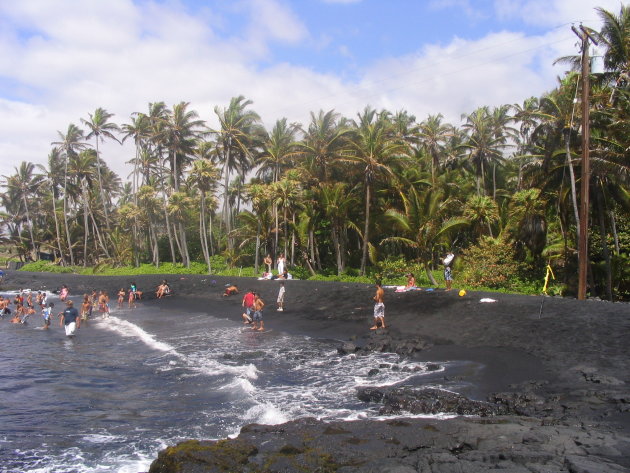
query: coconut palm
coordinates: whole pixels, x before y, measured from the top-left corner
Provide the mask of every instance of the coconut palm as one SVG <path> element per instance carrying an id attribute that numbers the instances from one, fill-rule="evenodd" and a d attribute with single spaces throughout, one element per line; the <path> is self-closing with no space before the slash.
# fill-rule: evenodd
<path id="1" fill-rule="evenodd" d="M 477 235 L 480 236 L 484 233 L 484 227 L 488 229 L 488 234 L 493 238 L 492 225 L 499 221 L 499 210 L 495 201 L 487 196 L 476 195 L 469 198 L 465 205 L 463 215 L 471 224 L 476 231 Z"/>
<path id="2" fill-rule="evenodd" d="M 307 130 L 304 130 L 304 139 L 296 145 L 298 154 L 303 161 L 302 166 L 307 170 L 314 181 L 325 183 L 329 182 L 331 175 L 331 169 L 337 161 L 343 157 L 347 147 L 347 137 L 351 129 L 343 123 L 339 114 L 332 110 L 324 113 L 321 109 L 317 115 L 311 112 L 311 122 Z"/>
<path id="3" fill-rule="evenodd" d="M 469 161 L 473 167 L 475 173 L 477 185 L 477 195 L 485 194 L 485 176 L 489 165 L 503 160 L 503 150 L 506 146 L 505 141 L 505 137 L 497 135 L 496 130 L 495 123 L 491 116 L 488 107 L 480 107 L 472 113 L 468 115 L 463 115 L 466 121 L 461 127 L 468 132 L 467 140 L 460 146 L 467 151 Z"/>
<path id="4" fill-rule="evenodd" d="M 436 286 L 438 285 L 431 271 L 431 264 L 434 256 L 435 248 L 440 242 L 447 239 L 451 234 L 469 223 L 468 219 L 461 217 L 454 217 L 450 216 L 451 199 L 445 197 L 442 191 L 429 187 L 422 192 L 414 187 L 410 188 L 400 194 L 403 205 L 403 210 L 391 208 L 385 212 L 385 216 L 401 234 L 397 236 L 385 237 L 380 244 L 398 243 L 415 250 L 431 283 Z"/>
<path id="5" fill-rule="evenodd" d="M 247 109 L 253 102 L 242 96 L 232 98 L 227 108 L 214 107 L 214 111 L 219 120 L 220 126 L 217 130 L 210 130 L 216 138 L 217 153 L 222 169 L 222 175 L 224 180 L 223 221 L 227 235 L 231 233 L 231 210 L 228 195 L 231 171 L 237 171 L 242 177 L 248 171 L 253 160 L 259 137 L 263 135 L 263 128 L 259 125 L 260 117 L 256 112 Z M 230 250 L 233 245 L 232 238 L 228 235 L 228 246 Z"/>
<path id="6" fill-rule="evenodd" d="M 604 56 L 604 67 L 611 77 L 616 87 L 627 88 L 630 83 L 630 5 L 621 4 L 618 16 L 602 8 L 595 8 L 602 21 L 602 26 L 599 32 L 594 33 L 605 49 Z"/>
<path id="7" fill-rule="evenodd" d="M 349 189 L 345 183 L 336 182 L 336 183 L 321 184 L 321 191 L 320 195 L 322 208 L 325 216 L 329 219 L 331 227 L 331 235 L 335 252 L 337 270 L 337 274 L 340 275 L 345 271 L 345 241 L 344 234 L 347 227 L 353 225 L 348 218 L 350 211 L 359 202 L 354 193 L 354 189 Z"/>
<path id="8" fill-rule="evenodd" d="M 211 209 L 210 216 L 210 232 L 208 232 L 207 225 L 207 205 L 208 197 L 212 199 L 220 174 L 217 168 L 207 159 L 198 159 L 193 162 L 188 179 L 192 186 L 199 191 L 201 207 L 200 205 L 199 230 L 202 250 L 208 269 L 208 274 L 212 271 L 210 259 L 211 253 L 208 242 L 208 233 L 210 233 L 210 242 L 212 239 L 212 224 Z"/>
<path id="9" fill-rule="evenodd" d="M 21 215 L 22 209 L 27 225 L 31 242 L 31 250 L 37 260 L 37 247 L 35 241 L 33 230 L 33 223 L 31 219 L 29 208 L 29 200 L 38 192 L 43 180 L 42 176 L 34 173 L 35 168 L 34 164 L 23 161 L 19 167 L 15 167 L 15 174 L 11 176 L 2 176 L 5 180 L 8 192 L 13 196 L 13 199 L 23 204 L 23 209 L 17 207 Z"/>
<path id="10" fill-rule="evenodd" d="M 443 151 L 448 137 L 452 135 L 452 126 L 442 122 L 443 118 L 442 114 L 438 113 L 437 115 L 430 115 L 418 126 L 418 135 L 421 146 L 431 159 L 431 174 L 433 186 L 435 185 L 436 175 L 440 165 L 440 156 L 443 155 Z"/>
<path id="11" fill-rule="evenodd" d="M 93 137 L 95 141 L 95 146 L 97 157 L 96 164 L 100 198 L 104 211 L 106 226 L 109 232 L 110 228 L 109 217 L 107 201 L 103 187 L 102 182 L 100 164 L 99 141 L 103 142 L 106 137 L 120 143 L 119 139 L 112 133 L 120 131 L 119 127 L 108 120 L 115 114 L 107 112 L 105 109 L 98 107 L 93 114 L 89 114 L 89 120 L 81 119 L 81 122 L 90 130 L 86 137 L 87 141 Z"/>
<path id="12" fill-rule="evenodd" d="M 396 138 L 392 131 L 391 123 L 368 107 L 358 117 L 358 124 L 349 143 L 349 154 L 343 160 L 359 166 L 362 170 L 364 188 L 365 192 L 364 203 L 365 207 L 362 256 L 360 274 L 364 275 L 367 267 L 368 249 L 370 243 L 369 234 L 372 193 L 374 184 L 383 178 L 392 179 L 395 175 L 395 165 L 408 151 L 407 145 Z"/>
<path id="13" fill-rule="evenodd" d="M 64 195 L 63 202 L 64 224 L 71 265 L 74 265 L 74 256 L 68 222 L 68 197 L 67 199 L 68 176 L 67 172 L 68 168 L 68 160 L 74 157 L 80 151 L 86 148 L 88 144 L 84 141 L 84 132 L 74 124 L 70 124 L 65 134 L 58 131 L 60 141 L 51 143 L 58 147 L 63 153 L 65 158 L 64 173 L 64 180 L 63 191 Z"/>
<path id="14" fill-rule="evenodd" d="M 48 166 L 38 165 L 37 166 L 43 174 L 42 175 L 49 187 L 50 191 L 52 210 L 54 221 L 57 248 L 62 262 L 63 260 L 63 251 L 61 241 L 61 237 L 56 206 L 56 200 L 58 196 L 63 174 L 63 168 L 62 157 L 59 148 L 54 147 L 48 155 Z"/>

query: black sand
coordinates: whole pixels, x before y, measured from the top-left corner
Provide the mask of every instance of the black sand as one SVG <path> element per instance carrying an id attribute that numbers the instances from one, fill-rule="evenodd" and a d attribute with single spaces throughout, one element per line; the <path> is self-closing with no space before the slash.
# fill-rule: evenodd
<path id="1" fill-rule="evenodd" d="M 473 402 L 482 401 L 479 415 L 438 421 L 417 419 L 324 424 L 307 418 L 281 426 L 247 426 L 236 440 L 219 445 L 230 449 L 236 463 L 219 464 L 225 453 L 214 444 L 198 444 L 199 451 L 191 456 L 190 447 L 163 451 L 150 471 L 290 471 L 468 472 L 485 471 L 542 472 L 630 472 L 630 308 L 628 304 L 553 298 L 545 298 L 541 315 L 541 297 L 472 292 L 463 297 L 441 290 L 398 293 L 386 289 L 386 330 L 371 331 L 374 287 L 366 285 L 304 281 L 287 281 L 286 312 L 267 311 L 265 319 L 266 328 L 340 340 L 340 350 L 348 352 L 367 350 L 395 351 L 421 360 L 469 360 L 484 368 L 456 374 L 473 387 L 461 393 Z M 224 283 L 236 283 L 241 290 L 256 289 L 269 306 L 275 306 L 278 282 L 210 276 L 176 276 L 92 277 L 19 272 L 9 272 L 3 288 L 53 289 L 67 283 L 73 296 L 105 288 L 111 296 L 134 280 L 145 294 L 148 304 L 160 304 L 240 319 L 240 296 L 222 297 Z M 373 401 L 383 403 L 383 412 L 398 413 L 397 408 L 426 410 L 426 402 L 416 398 L 417 393 L 384 392 L 373 396 Z M 163 278 L 168 279 L 174 295 L 156 302 L 152 291 Z M 440 406 L 455 413 L 463 410 L 466 400 L 438 399 Z M 483 297 L 497 299 L 496 303 L 480 303 Z"/>

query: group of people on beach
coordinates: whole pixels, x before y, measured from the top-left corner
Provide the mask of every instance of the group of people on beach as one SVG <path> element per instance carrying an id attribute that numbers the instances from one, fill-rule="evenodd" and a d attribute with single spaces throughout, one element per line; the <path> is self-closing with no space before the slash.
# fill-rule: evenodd
<path id="1" fill-rule="evenodd" d="M 245 325 L 251 325 L 252 330 L 259 331 L 264 331 L 263 311 L 265 304 L 259 293 L 251 290 L 245 293 L 242 299 L 242 306 L 243 310 L 242 317 Z M 280 286 L 277 298 L 277 311 L 281 312 L 284 311 L 284 303 L 286 290 L 284 281 L 280 281 Z"/>

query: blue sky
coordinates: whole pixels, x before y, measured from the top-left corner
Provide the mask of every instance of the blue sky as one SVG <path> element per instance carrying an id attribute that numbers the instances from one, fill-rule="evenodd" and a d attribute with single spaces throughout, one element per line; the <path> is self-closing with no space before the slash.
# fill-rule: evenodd
<path id="1" fill-rule="evenodd" d="M 334 109 L 351 118 L 367 105 L 392 110 L 405 109 L 422 121 L 428 114 L 442 113 L 453 124 L 479 106 L 519 102 L 552 89 L 564 68 L 552 64 L 557 57 L 579 52 L 570 25 L 581 21 L 596 29 L 599 25 L 595 5 L 618 13 L 619 0 L 323 0 L 0 0 L 0 125 L 0 175 L 10 174 L 22 159 L 43 164 L 57 134 L 101 106 L 115 114 L 114 121 L 125 124 L 133 112 L 146 110 L 148 102 L 165 101 L 169 106 L 185 100 L 212 126 L 215 106 L 227 106 L 231 97 L 242 95 L 254 102 L 253 107 L 269 129 L 279 117 L 307 124 L 310 111 Z M 134 155 L 132 147 L 109 144 L 102 149 L 104 159 L 124 177 L 130 172 L 125 163 Z"/>

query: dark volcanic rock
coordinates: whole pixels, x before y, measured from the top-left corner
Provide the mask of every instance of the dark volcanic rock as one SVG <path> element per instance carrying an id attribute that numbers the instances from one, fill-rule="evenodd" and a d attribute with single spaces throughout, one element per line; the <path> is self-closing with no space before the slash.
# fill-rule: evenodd
<path id="1" fill-rule="evenodd" d="M 498 405 L 469 399 L 458 394 L 447 391 L 436 389 L 387 388 L 364 387 L 366 388 L 359 388 L 357 394 L 359 399 L 365 402 L 377 403 L 382 404 L 379 414 L 399 414 L 404 411 L 414 414 L 427 414 L 450 413 L 462 415 L 470 415 L 489 416 L 499 414 L 507 410 Z"/>
<path id="2" fill-rule="evenodd" d="M 626 452 L 630 451 L 630 439 L 614 433 L 593 432 L 579 427 L 542 425 L 538 419 L 499 417 L 490 418 L 416 419 L 394 419 L 387 421 L 322 422 L 309 418 L 275 426 L 249 425 L 243 428 L 238 438 L 213 442 L 186 442 L 162 451 L 151 466 L 150 473 L 244 472 L 248 473 L 297 472 L 377 473 L 490 473 L 498 471 L 513 473 L 550 472 L 579 473 L 619 473 L 629 471 L 623 463 Z"/>

